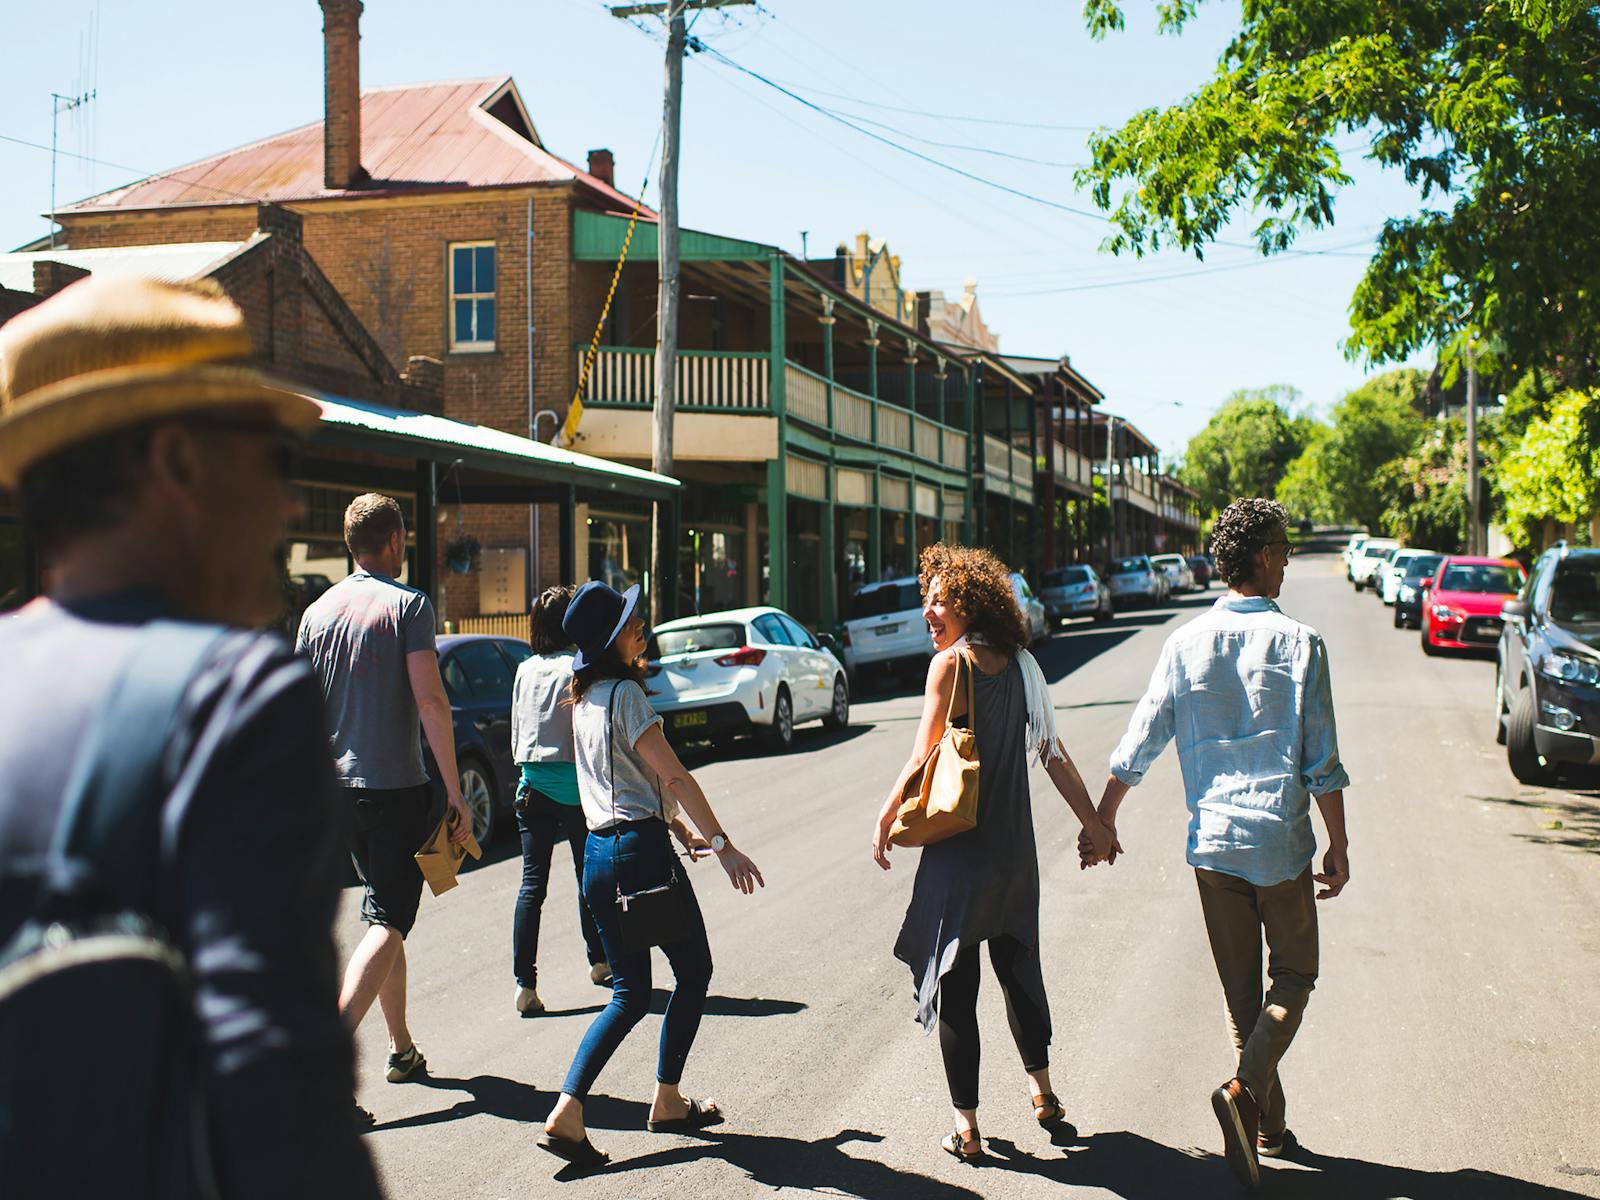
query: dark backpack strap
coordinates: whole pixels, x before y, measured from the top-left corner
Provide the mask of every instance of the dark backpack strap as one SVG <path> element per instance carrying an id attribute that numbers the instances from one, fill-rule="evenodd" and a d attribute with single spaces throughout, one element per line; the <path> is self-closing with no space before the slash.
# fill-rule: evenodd
<path id="1" fill-rule="evenodd" d="M 74 764 L 50 851 L 50 889 L 53 894 L 92 895 L 95 902 L 117 909 L 145 910 L 151 902 L 162 849 L 160 811 L 168 795 L 164 783 L 164 762 L 175 722 L 192 680 L 226 633 L 221 627 L 159 620 L 143 627 L 135 646 L 101 702 Z"/>

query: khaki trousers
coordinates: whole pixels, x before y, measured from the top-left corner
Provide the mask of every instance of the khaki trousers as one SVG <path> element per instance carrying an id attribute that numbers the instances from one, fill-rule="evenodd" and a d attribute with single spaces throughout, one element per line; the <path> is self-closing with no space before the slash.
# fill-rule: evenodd
<path id="1" fill-rule="evenodd" d="M 1219 978 L 1222 984 L 1230 1028 L 1239 1055 L 1238 1076 L 1249 1087 L 1261 1109 L 1261 1133 L 1275 1136 L 1285 1129 L 1286 1105 L 1277 1069 L 1297 1030 L 1318 973 L 1319 945 L 1313 882 L 1309 866 L 1298 878 L 1262 888 L 1236 876 L 1196 868 L 1200 900 Z M 1266 939 L 1269 986 L 1263 996 L 1262 965 L 1262 933 Z"/>

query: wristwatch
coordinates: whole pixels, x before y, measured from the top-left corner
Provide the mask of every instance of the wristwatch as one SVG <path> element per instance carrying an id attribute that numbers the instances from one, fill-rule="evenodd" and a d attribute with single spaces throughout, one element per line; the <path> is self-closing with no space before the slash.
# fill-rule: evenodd
<path id="1" fill-rule="evenodd" d="M 722 833 L 718 833 L 711 836 L 708 843 L 713 852 L 720 853 L 731 845 Z"/>

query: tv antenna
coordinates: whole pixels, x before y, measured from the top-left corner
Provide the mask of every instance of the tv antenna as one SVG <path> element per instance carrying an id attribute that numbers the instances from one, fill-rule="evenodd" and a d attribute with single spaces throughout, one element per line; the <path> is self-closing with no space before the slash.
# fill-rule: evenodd
<path id="1" fill-rule="evenodd" d="M 56 248 L 59 225 L 56 220 L 57 202 L 57 173 L 59 117 L 63 112 L 72 113 L 96 99 L 97 87 L 100 13 L 98 0 L 91 15 L 87 47 L 81 34 L 79 44 L 79 77 L 72 94 L 51 93 L 52 105 L 50 232 L 50 248 Z"/>

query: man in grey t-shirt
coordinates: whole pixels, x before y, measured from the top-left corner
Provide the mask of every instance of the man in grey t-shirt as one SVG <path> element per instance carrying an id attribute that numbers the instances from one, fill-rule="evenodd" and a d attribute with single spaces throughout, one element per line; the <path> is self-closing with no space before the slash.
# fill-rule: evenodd
<path id="1" fill-rule="evenodd" d="M 471 823 L 460 796 L 451 711 L 437 666 L 434 608 L 425 594 L 396 582 L 404 561 L 405 527 L 399 505 L 390 497 L 370 493 L 353 500 L 345 515 L 345 540 L 358 569 L 307 608 L 298 631 L 297 650 L 309 655 L 319 679 L 329 719 L 331 749 L 351 812 L 345 813 L 351 856 L 364 886 L 362 918 L 370 927 L 345 970 L 339 1009 L 353 1031 L 377 998 L 388 1029 L 390 1048 L 386 1079 L 402 1083 L 421 1074 L 427 1066 L 407 1027 L 404 941 L 416 917 L 424 880 L 413 856 L 429 836 L 429 795 L 419 733 L 419 722 L 437 762 L 454 821 L 451 840 L 464 841 Z"/>

